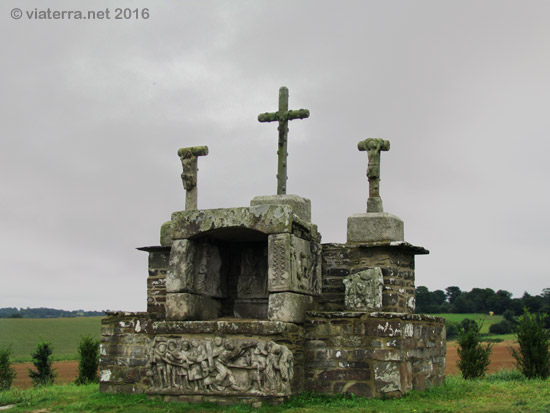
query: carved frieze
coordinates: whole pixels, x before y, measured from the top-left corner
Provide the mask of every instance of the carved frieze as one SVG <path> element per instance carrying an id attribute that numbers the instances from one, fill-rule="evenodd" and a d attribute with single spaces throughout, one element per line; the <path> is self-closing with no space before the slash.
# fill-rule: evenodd
<path id="1" fill-rule="evenodd" d="M 173 337 L 157 336 L 150 346 L 147 367 L 147 374 L 152 380 L 154 390 L 177 394 L 230 394 L 289 395 L 294 372 L 293 355 L 287 347 L 271 341 L 237 339 L 218 336 L 213 338 Z"/>

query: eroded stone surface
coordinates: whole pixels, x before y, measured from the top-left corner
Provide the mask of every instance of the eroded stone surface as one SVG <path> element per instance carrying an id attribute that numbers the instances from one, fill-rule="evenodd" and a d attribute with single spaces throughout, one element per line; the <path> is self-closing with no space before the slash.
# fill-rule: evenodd
<path id="1" fill-rule="evenodd" d="M 269 320 L 283 321 L 284 322 L 300 323 L 304 321 L 306 312 L 310 309 L 313 303 L 313 296 L 299 294 L 288 292 L 282 292 L 280 293 L 272 293 L 269 297 L 269 303 L 268 314 Z"/>
<path id="2" fill-rule="evenodd" d="M 311 222 L 311 202 L 309 199 L 303 198 L 297 195 L 289 195 L 285 194 L 283 195 L 278 195 L 258 196 L 252 199 L 249 206 L 270 205 L 287 205 L 291 207 L 293 213 L 301 219 L 307 222 Z"/>
<path id="3" fill-rule="evenodd" d="M 190 238 L 198 234 L 210 231 L 231 228 L 246 228 L 265 233 L 265 234 L 291 232 L 292 228 L 292 207 L 285 205 L 260 205 L 252 207 L 200 210 L 196 210 L 173 212 L 172 217 L 173 239 L 177 239 Z"/>
<path id="4" fill-rule="evenodd" d="M 319 295 L 321 287 L 321 259 L 320 250 L 315 243 L 301 239 L 290 234 L 274 234 L 269 237 L 268 245 L 269 253 L 269 265 L 268 269 L 269 279 L 268 287 L 270 292 L 278 292 L 289 291 L 307 294 Z"/>
<path id="5" fill-rule="evenodd" d="M 362 271 L 358 272 L 347 277 L 343 280 L 345 287 L 345 304 L 346 308 L 353 311 L 357 310 L 374 311 L 379 311 L 382 307 L 383 278 L 382 271 L 379 267 L 375 267 Z"/>
<path id="6" fill-rule="evenodd" d="M 167 320 L 208 320 L 217 318 L 219 316 L 221 304 L 217 301 L 213 299 L 193 294 L 185 293 L 168 293 L 166 296 L 166 316 Z"/>
<path id="7" fill-rule="evenodd" d="M 381 242 L 404 241 L 404 225 L 401 219 L 391 214 L 380 212 L 378 213 L 354 214 L 348 218 L 347 231 L 347 243 L 366 242 Z"/>
<path id="8" fill-rule="evenodd" d="M 187 337 L 156 336 L 149 349 L 149 361 L 147 365 L 147 375 L 152 378 L 153 384 L 151 391 L 156 393 L 197 394 L 233 394 L 287 395 L 291 393 L 291 384 L 294 374 L 294 358 L 287 346 L 264 340 L 229 338 L 219 336 L 203 339 Z"/>

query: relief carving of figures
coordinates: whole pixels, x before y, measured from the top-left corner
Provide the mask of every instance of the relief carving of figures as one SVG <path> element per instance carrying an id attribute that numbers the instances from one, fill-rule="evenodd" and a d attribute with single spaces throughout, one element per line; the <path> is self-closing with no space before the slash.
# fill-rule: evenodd
<path id="1" fill-rule="evenodd" d="M 241 272 L 238 281 L 237 289 L 239 298 L 263 298 L 267 296 L 267 251 L 264 247 L 260 252 L 252 248 L 247 248 L 242 252 L 241 267 Z"/>
<path id="2" fill-rule="evenodd" d="M 198 251 L 195 256 L 196 262 L 196 275 L 194 285 L 195 292 L 213 297 L 221 297 L 222 295 L 220 279 L 220 270 L 222 261 L 220 256 L 218 247 L 210 243 L 206 240 L 203 240 L 198 247 Z"/>
<path id="3" fill-rule="evenodd" d="M 148 376 L 152 377 L 155 388 L 178 393 L 198 393 L 202 394 L 213 393 L 236 393 L 289 394 L 293 373 L 293 356 L 286 346 L 258 340 L 236 340 L 217 336 L 212 339 L 190 339 L 179 337 L 164 337 L 156 336 L 149 353 Z"/>
<path id="4" fill-rule="evenodd" d="M 345 287 L 345 304 L 346 308 L 351 310 L 374 311 L 382 308 L 382 300 L 383 278 L 382 272 L 380 268 L 376 267 L 350 275 L 343 280 Z"/>

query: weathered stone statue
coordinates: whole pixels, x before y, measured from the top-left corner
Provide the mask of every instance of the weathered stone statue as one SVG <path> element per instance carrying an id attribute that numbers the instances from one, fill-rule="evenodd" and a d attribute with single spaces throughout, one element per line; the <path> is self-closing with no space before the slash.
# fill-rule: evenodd
<path id="1" fill-rule="evenodd" d="M 367 212 L 383 212 L 383 208 L 382 201 L 380 197 L 379 187 L 380 185 L 380 151 L 389 151 L 390 147 L 390 141 L 376 138 L 369 138 L 358 143 L 358 149 L 361 151 L 367 151 L 369 162 L 367 171 L 367 175 L 369 182 L 369 197 L 367 203 Z"/>
<path id="2" fill-rule="evenodd" d="M 197 157 L 208 155 L 208 146 L 198 146 L 196 147 L 189 147 L 178 149 L 178 155 L 181 159 L 183 170 L 181 176 L 184 188 L 186 191 L 186 197 L 185 210 L 193 210 L 197 209 L 197 173 L 198 169 L 197 164 Z"/>
<path id="3" fill-rule="evenodd" d="M 267 122 L 278 121 L 279 125 L 278 129 L 279 133 L 278 150 L 278 172 L 277 176 L 278 182 L 277 191 L 277 195 L 286 194 L 287 168 L 287 148 L 288 124 L 288 120 L 299 119 L 304 119 L 309 117 L 309 110 L 305 109 L 293 110 L 288 110 L 288 99 L 289 95 L 288 88 L 282 86 L 279 91 L 279 107 L 277 112 L 259 114 L 258 119 L 261 122 Z"/>

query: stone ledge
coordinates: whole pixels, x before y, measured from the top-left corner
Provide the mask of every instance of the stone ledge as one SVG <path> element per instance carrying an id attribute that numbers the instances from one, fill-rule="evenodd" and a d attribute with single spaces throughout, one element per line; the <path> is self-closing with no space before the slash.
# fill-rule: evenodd
<path id="1" fill-rule="evenodd" d="M 306 314 L 307 317 L 316 318 L 324 318 L 328 319 L 339 318 L 372 318 L 395 319 L 399 319 L 409 321 L 431 321 L 441 323 L 445 323 L 445 319 L 443 317 L 439 317 L 422 314 L 414 314 L 390 312 L 361 312 L 357 311 L 353 312 L 347 311 L 329 311 L 325 312 L 317 311 L 308 311 Z"/>
<path id="2" fill-rule="evenodd" d="M 341 248 L 370 248 L 383 247 L 399 249 L 407 252 L 411 252 L 416 255 L 424 255 L 429 254 L 429 250 L 428 250 L 421 246 L 416 246 L 407 242 L 403 241 L 395 241 L 389 242 L 386 241 L 382 242 L 356 242 L 343 244 L 337 243 L 328 243 L 322 244 L 322 247 Z"/>
<path id="3" fill-rule="evenodd" d="M 146 316 L 146 313 L 112 313 L 113 315 L 102 320 L 102 324 L 106 326 L 114 324 L 118 327 L 135 329 L 138 321 L 140 326 L 140 332 L 147 334 L 209 334 L 213 333 L 234 334 L 255 334 L 266 336 L 290 333 L 302 334 L 303 328 L 295 324 L 281 321 L 275 321 L 251 319 L 231 318 L 224 318 L 215 320 L 201 321 L 166 321 L 152 320 Z M 124 322 L 125 326 L 120 326 L 118 322 Z"/>

